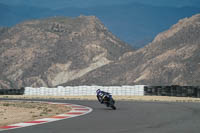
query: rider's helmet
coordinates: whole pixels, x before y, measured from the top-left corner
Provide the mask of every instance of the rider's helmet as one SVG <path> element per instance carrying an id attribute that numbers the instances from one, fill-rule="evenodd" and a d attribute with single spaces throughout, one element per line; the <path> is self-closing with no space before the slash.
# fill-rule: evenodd
<path id="1" fill-rule="evenodd" d="M 99 89 L 95 91 L 97 92 L 96 93 L 98 94 L 101 90 Z"/>

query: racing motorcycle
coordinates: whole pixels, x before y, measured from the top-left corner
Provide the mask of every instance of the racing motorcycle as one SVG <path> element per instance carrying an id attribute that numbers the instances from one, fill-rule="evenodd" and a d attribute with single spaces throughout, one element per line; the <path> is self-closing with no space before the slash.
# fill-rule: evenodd
<path id="1" fill-rule="evenodd" d="M 115 104 L 115 100 L 113 99 L 111 94 L 107 95 L 105 95 L 102 97 L 103 101 L 103 105 L 104 104 L 108 107 L 110 107 L 114 110 L 116 110 L 116 108 L 114 104 Z"/>

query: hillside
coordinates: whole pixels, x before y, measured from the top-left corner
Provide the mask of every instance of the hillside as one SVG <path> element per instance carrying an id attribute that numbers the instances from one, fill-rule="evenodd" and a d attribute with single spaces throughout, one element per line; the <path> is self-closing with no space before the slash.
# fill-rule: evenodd
<path id="1" fill-rule="evenodd" d="M 200 57 L 199 53 L 200 47 L 200 13 L 189 18 L 182 19 L 168 30 L 158 34 L 152 42 L 143 48 L 135 50 L 117 38 L 94 16 L 80 16 L 76 18 L 56 17 L 37 20 L 27 21 L 10 28 L 0 28 L 0 88 L 19 88 L 22 86 L 27 86 L 38 87 L 45 86 L 52 87 L 62 85 L 133 85 L 137 84 L 150 85 L 200 85 Z"/>
<path id="2" fill-rule="evenodd" d="M 76 83 L 88 84 L 111 85 L 122 85 L 127 84 L 132 85 L 136 84 L 155 85 L 200 85 L 200 48 L 200 14 L 188 18 L 182 19 L 178 23 L 174 25 L 168 30 L 156 36 L 152 43 L 143 48 L 133 52 L 127 52 L 121 57 L 119 62 L 109 64 L 90 73 L 79 79 L 72 82 L 68 83 L 68 85 L 72 85 Z M 95 78 L 88 78 L 93 77 Z"/>
<path id="3" fill-rule="evenodd" d="M 27 21 L 10 28 L 0 36 L 0 88 L 18 88 L 22 86 L 46 86 L 53 87 L 79 78 L 96 69 L 116 61 L 124 53 L 128 51 L 132 51 L 133 49 L 110 33 L 100 21 L 95 16 L 81 16 L 76 18 L 56 17 L 46 19 Z"/>
<path id="4" fill-rule="evenodd" d="M 9 28 L 7 27 L 0 27 L 0 37 L 5 33 L 7 32 Z"/>

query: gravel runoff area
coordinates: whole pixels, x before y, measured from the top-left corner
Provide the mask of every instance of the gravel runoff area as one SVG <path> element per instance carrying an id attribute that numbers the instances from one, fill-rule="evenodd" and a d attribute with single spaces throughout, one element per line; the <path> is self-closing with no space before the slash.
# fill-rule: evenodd
<path id="1" fill-rule="evenodd" d="M 44 118 L 60 114 L 65 113 L 71 110 L 69 107 L 60 105 L 44 103 L 40 102 L 34 102 L 16 101 L 6 101 L 0 100 L 0 127 L 5 126 L 11 124 L 22 122 L 31 121 L 37 119 Z"/>
<path id="2" fill-rule="evenodd" d="M 149 102 L 147 101 L 153 102 L 159 101 L 157 102 L 200 102 L 200 98 L 181 97 L 177 97 L 161 96 L 114 96 L 112 97 L 116 100 L 125 101 L 144 101 Z M 16 95 L 2 95 L 4 96 L 0 96 L 0 98 L 23 99 L 55 99 L 78 100 L 97 100 L 96 96 L 32 96 Z"/>

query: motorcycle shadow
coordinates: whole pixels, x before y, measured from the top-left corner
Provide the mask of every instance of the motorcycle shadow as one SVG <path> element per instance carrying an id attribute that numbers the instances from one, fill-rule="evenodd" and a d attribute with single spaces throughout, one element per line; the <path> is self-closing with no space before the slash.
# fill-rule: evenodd
<path id="1" fill-rule="evenodd" d="M 99 110 L 103 110 L 112 111 L 117 111 L 112 109 L 113 108 L 98 108 Z M 118 108 L 117 110 L 119 110 Z"/>

